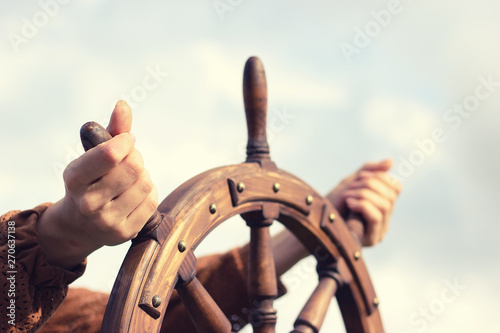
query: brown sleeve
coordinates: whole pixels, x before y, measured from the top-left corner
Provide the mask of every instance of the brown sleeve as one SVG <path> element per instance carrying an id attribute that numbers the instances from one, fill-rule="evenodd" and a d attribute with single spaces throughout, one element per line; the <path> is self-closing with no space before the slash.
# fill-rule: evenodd
<path id="1" fill-rule="evenodd" d="M 24 211 L 12 211 L 0 217 L 0 255 L 1 267 L 0 282 L 3 286 L 0 299 L 0 321 L 3 332 L 34 332 L 46 322 L 63 300 L 67 292 L 67 285 L 82 275 L 85 269 L 85 262 L 83 262 L 70 271 L 59 267 L 50 265 L 47 261 L 45 254 L 38 243 L 38 235 L 36 231 L 36 224 L 39 217 L 47 208 L 51 204 L 43 204 L 33 209 Z"/>
<path id="2" fill-rule="evenodd" d="M 82 288 L 69 288 L 66 298 L 51 318 L 47 322 L 37 333 L 72 333 L 76 332 L 85 333 L 99 333 L 109 296 L 109 294 L 90 290 Z"/>

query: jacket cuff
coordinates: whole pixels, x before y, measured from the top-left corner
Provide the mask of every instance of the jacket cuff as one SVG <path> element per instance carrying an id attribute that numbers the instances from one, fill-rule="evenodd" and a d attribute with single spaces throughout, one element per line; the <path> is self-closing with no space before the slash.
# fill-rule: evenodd
<path id="1" fill-rule="evenodd" d="M 61 267 L 52 265 L 48 263 L 46 255 L 43 249 L 39 244 L 36 226 L 38 220 L 41 215 L 51 204 L 47 203 L 38 206 L 32 209 L 19 212 L 13 215 L 8 221 L 15 221 L 16 253 L 16 264 L 21 265 L 30 278 L 30 283 L 39 287 L 58 287 L 68 285 L 84 274 L 86 266 L 86 259 L 72 269 L 68 270 Z"/>

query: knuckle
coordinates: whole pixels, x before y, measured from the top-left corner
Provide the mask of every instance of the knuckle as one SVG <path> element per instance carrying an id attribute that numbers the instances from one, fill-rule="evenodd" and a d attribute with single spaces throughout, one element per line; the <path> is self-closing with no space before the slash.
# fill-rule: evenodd
<path id="1" fill-rule="evenodd" d="M 132 176 L 136 179 L 137 179 L 143 174 L 144 168 L 142 157 L 138 154 L 130 153 L 132 154 L 128 155 L 125 161 L 126 164 L 125 164 L 128 174 Z"/>
<path id="2" fill-rule="evenodd" d="M 391 188 L 398 194 L 402 191 L 402 184 L 399 180 L 395 178 L 390 175 L 387 175 L 388 180 L 388 184 L 389 182 Z"/>
<path id="3" fill-rule="evenodd" d="M 153 212 L 157 209 L 158 205 L 158 200 L 154 197 L 149 197 L 148 200 L 147 204 L 149 209 L 151 213 Z"/>
<path id="4" fill-rule="evenodd" d="M 151 193 L 154 187 L 152 181 L 148 178 L 143 181 L 142 182 L 141 186 L 142 190 L 145 194 L 147 194 Z"/>
<path id="5" fill-rule="evenodd" d="M 398 193 L 394 191 L 389 191 L 389 195 L 388 193 L 387 198 L 391 205 L 395 205 L 394 204 L 398 196 Z"/>
<path id="6" fill-rule="evenodd" d="M 142 173 L 143 169 L 141 165 L 140 166 L 137 162 L 129 161 L 126 166 L 127 173 L 135 179 L 139 178 Z"/>
<path id="7" fill-rule="evenodd" d="M 379 206 L 380 213 L 381 211 L 382 216 L 386 216 L 390 211 L 390 206 L 384 204 L 380 208 Z"/>
<path id="8" fill-rule="evenodd" d="M 144 169 L 140 177 L 140 187 L 142 192 L 146 194 L 150 194 L 153 190 L 154 189 L 154 185 L 150 177 L 149 172 L 145 169 Z"/>
<path id="9" fill-rule="evenodd" d="M 91 216 L 96 214 L 99 209 L 99 208 L 94 197 L 90 195 L 87 194 L 82 197 L 79 202 L 79 208 L 81 213 L 85 216 Z"/>
<path id="10" fill-rule="evenodd" d="M 397 197 L 395 194 L 394 196 L 392 195 L 387 198 L 389 206 L 392 208 L 394 205 L 397 198 Z"/>
<path id="11" fill-rule="evenodd" d="M 105 145 L 100 146 L 101 150 L 100 154 L 102 159 L 106 162 L 114 166 L 118 165 L 122 158 L 121 154 L 120 154 L 114 146 L 109 144 L 105 144 Z"/>

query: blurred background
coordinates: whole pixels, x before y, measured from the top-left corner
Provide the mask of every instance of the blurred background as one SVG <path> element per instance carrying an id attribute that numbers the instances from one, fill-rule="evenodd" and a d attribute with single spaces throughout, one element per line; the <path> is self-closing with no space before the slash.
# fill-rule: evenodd
<path id="1" fill-rule="evenodd" d="M 0 7 L 0 212 L 30 208 L 43 202 L 59 200 L 65 193 L 61 174 L 67 164 L 83 152 L 79 139 L 79 127 L 91 119 L 105 125 L 117 99 L 126 99 L 134 110 L 133 133 L 162 199 L 183 182 L 201 172 L 217 166 L 236 163 L 245 159 L 246 131 L 241 89 L 244 62 L 252 54 L 261 58 L 266 69 L 269 93 L 268 134 L 273 158 L 280 168 L 290 171 L 324 193 L 367 160 L 394 159 L 393 175 L 403 182 L 404 189 L 394 211 L 390 232 L 380 245 L 363 251 L 381 303 L 381 312 L 387 332 L 499 332 L 500 326 L 495 319 L 500 299 L 499 220 L 494 211 L 500 197 L 499 111 L 500 93 L 499 2 L 483 1 L 279 1 L 219 0 L 195 1 L 122 1 L 43 0 L 18 2 L 2 1 Z M 277 332 L 289 331 L 298 312 L 317 283 L 313 260 L 305 259 L 283 278 L 290 292 L 276 303 L 279 317 Z M 109 292 L 129 244 L 99 250 L 90 257 L 87 273 L 73 284 Z M 209 237 L 197 251 L 197 255 L 222 251 L 248 242 L 248 232 L 243 223 L 226 223 Z M 330 308 L 323 332 L 344 327 L 336 306 Z"/>

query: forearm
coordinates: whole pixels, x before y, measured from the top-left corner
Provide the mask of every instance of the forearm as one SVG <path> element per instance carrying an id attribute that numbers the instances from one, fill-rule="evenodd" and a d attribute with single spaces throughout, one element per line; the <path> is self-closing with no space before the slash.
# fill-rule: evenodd
<path id="1" fill-rule="evenodd" d="M 306 257 L 310 254 L 309 252 L 295 236 L 287 228 L 276 235 L 272 239 L 272 245 L 274 256 L 276 271 L 277 276 L 280 277 L 282 275 L 297 263 L 297 262 Z"/>

